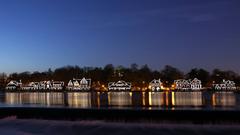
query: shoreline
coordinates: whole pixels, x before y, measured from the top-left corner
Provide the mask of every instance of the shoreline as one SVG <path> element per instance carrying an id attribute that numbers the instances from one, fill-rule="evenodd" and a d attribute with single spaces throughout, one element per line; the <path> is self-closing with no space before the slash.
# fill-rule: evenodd
<path id="1" fill-rule="evenodd" d="M 240 125 L 224 124 L 203 124 L 201 125 L 188 123 L 184 124 L 174 123 L 164 123 L 160 124 L 152 123 L 135 123 L 117 122 L 95 121 L 67 121 L 63 120 L 59 121 L 53 120 L 47 120 L 27 119 L 5 118 L 0 121 L 0 130 L 1 134 L 11 135 L 20 134 L 44 134 L 51 135 L 56 134 L 60 135 L 67 134 L 71 135 L 72 134 L 95 135 L 110 135 L 116 133 L 119 135 L 133 134 L 140 135 L 146 135 L 144 134 L 151 135 L 161 134 L 168 135 L 184 135 L 203 134 L 210 135 L 214 134 L 223 135 L 227 134 L 238 135 L 240 132 Z"/>
<path id="2" fill-rule="evenodd" d="M 240 120 L 239 113 L 240 115 L 240 110 L 158 110 L 136 109 L 112 109 L 108 108 L 102 109 L 95 108 L 91 109 L 67 108 L 56 108 L 50 107 L 52 108 L 42 107 L 0 107 L 0 118 L 10 117 L 13 116 L 19 119 L 34 119 L 57 120 L 68 120 L 72 121 L 81 120 L 101 120 L 108 121 L 139 122 L 147 122 L 160 123 L 164 121 L 176 123 L 232 123 L 236 123 L 240 124 Z"/>
<path id="3" fill-rule="evenodd" d="M 1 89 L 0 92 L 157 92 L 155 93 L 162 92 L 229 92 L 240 93 L 240 91 L 238 90 L 218 90 L 210 89 L 194 90 L 165 90 L 155 91 L 147 90 L 143 91 L 139 90 L 135 90 L 125 91 L 121 90 L 117 91 L 116 89 L 116 91 L 112 90 L 104 90 L 104 91 L 92 89 L 88 90 L 65 90 L 67 89 L 61 90 L 52 90 L 54 89 L 46 90 L 11 90 Z"/>

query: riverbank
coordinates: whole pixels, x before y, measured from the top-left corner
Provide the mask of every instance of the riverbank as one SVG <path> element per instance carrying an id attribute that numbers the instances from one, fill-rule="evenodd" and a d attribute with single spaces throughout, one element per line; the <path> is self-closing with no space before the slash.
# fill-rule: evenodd
<path id="1" fill-rule="evenodd" d="M 166 110 L 168 109 L 162 110 L 136 109 L 95 109 L 84 109 L 62 108 L 57 108 L 27 107 L 0 107 L 0 118 L 11 117 L 13 116 L 19 119 L 35 119 L 58 120 L 68 120 L 72 121 L 85 120 L 99 120 L 115 122 L 132 122 L 130 123 L 138 122 L 142 122 L 159 123 L 163 122 L 178 123 L 193 123 L 197 124 L 212 123 L 228 123 L 232 124 L 233 123 L 240 124 L 240 116 L 239 118 L 240 111 L 232 110 Z"/>
<path id="2" fill-rule="evenodd" d="M 24 92 L 22 93 L 27 92 L 70 92 L 68 93 L 75 92 L 229 92 L 240 93 L 240 89 L 234 90 L 219 90 L 209 89 L 193 90 L 164 90 L 154 91 L 147 89 L 149 90 L 98 90 L 94 89 L 86 90 L 71 90 L 63 89 L 59 90 L 53 89 L 43 90 L 45 89 L 28 90 L 16 89 L 14 90 L 0 89 L 0 92 L 20 92 L 18 93 Z"/>
<path id="3" fill-rule="evenodd" d="M 110 135 L 114 134 L 121 135 L 131 134 L 138 135 L 155 135 L 159 134 L 170 135 L 191 135 L 195 134 L 202 135 L 200 134 L 209 135 L 214 135 L 212 134 L 222 135 L 229 134 L 234 135 L 238 135 L 240 132 L 240 125 L 219 125 L 207 124 L 203 125 L 189 124 L 168 124 L 140 123 L 107 122 L 103 121 L 59 121 L 47 120 L 25 119 L 17 119 L 13 118 L 7 118 L 0 120 L 0 133 L 6 135 L 14 135 L 18 134 L 37 135 L 41 134 L 50 135 L 62 135 L 66 134 L 71 135 L 75 134 L 88 135 Z"/>

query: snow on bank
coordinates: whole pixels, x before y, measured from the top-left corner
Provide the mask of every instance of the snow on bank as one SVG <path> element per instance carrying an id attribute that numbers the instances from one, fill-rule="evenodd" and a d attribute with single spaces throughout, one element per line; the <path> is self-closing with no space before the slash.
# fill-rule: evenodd
<path id="1" fill-rule="evenodd" d="M 182 124 L 160 124 L 138 123 L 112 123 L 101 121 L 62 121 L 42 120 L 26 119 L 28 120 L 17 119 L 14 117 L 11 117 L 0 120 L 0 135 L 38 135 L 42 134 L 53 135 L 61 135 L 65 134 L 69 135 L 73 134 L 90 135 L 145 135 L 155 135 L 159 134 L 170 135 L 180 134 L 184 135 L 203 134 L 210 134 L 208 135 L 216 134 L 220 135 L 229 134 L 233 134 L 240 135 L 240 125 L 204 125 Z"/>

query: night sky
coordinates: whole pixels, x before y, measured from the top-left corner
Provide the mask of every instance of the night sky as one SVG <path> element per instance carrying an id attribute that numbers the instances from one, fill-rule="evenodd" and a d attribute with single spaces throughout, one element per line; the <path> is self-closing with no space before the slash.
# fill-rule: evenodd
<path id="1" fill-rule="evenodd" d="M 234 70 L 240 74 L 240 0 L 81 0 L 0 0 L 0 72 L 5 72 L 42 71 L 68 65 L 91 66 L 103 66 L 110 63 L 117 65 L 130 66 L 131 63 L 136 63 L 140 65 L 147 64 L 153 69 L 162 69 L 166 64 L 174 66 L 185 72 L 194 67 L 205 68 L 210 71 L 215 68 Z"/>

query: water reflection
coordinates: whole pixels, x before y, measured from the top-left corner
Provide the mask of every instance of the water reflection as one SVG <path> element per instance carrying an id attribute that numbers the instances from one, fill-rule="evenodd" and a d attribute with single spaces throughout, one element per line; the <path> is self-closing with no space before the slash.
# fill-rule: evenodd
<path id="1" fill-rule="evenodd" d="M 131 106 L 132 104 L 132 92 L 108 92 L 108 105 L 113 106 Z"/>
<path id="2" fill-rule="evenodd" d="M 224 107 L 234 107 L 234 110 L 239 103 L 239 93 L 229 92 L 168 92 L 20 92 L 5 92 L 0 97 L 0 103 L 8 105 L 21 105 L 42 106 L 53 107 L 57 106 L 59 107 L 82 108 L 106 108 L 117 107 L 121 108 L 125 107 L 134 108 L 160 109 L 166 108 L 171 109 L 180 108 L 184 109 L 189 107 L 194 109 L 199 108 L 204 108 L 209 107 L 213 109 L 216 107 L 220 107 L 224 109 Z"/>
<path id="3" fill-rule="evenodd" d="M 5 93 L 5 103 L 12 105 L 22 104 L 39 105 L 51 106 L 52 105 L 63 105 L 64 102 L 63 93 L 37 93 L 33 92 L 19 93 L 7 93 L 9 92 Z"/>
<path id="4" fill-rule="evenodd" d="M 89 92 L 85 92 L 77 93 L 79 92 L 74 92 L 72 93 L 67 93 L 67 98 L 68 106 L 72 107 L 83 108 L 90 108 L 91 106 L 91 93 Z"/>
<path id="5" fill-rule="evenodd" d="M 166 101 L 165 103 L 166 99 L 166 93 L 164 92 L 149 92 L 149 106 L 161 106 L 166 105 Z"/>
<path id="6" fill-rule="evenodd" d="M 229 106 L 235 106 L 236 104 L 236 95 L 232 92 L 215 92 L 217 93 L 213 93 L 212 98 L 212 102 L 213 106 L 226 106 L 224 107 Z"/>
<path id="7" fill-rule="evenodd" d="M 172 105 L 175 106 L 201 106 L 203 105 L 203 101 L 202 92 L 172 92 Z"/>

